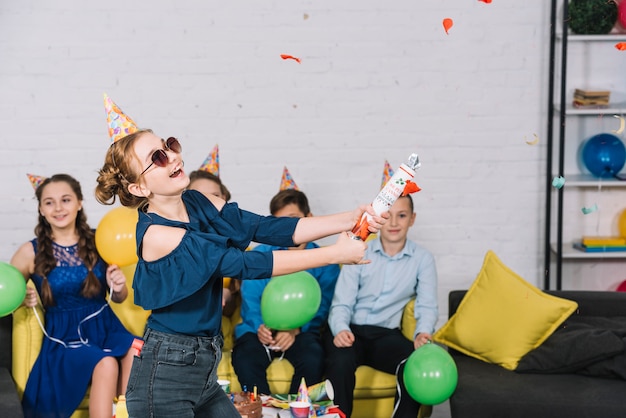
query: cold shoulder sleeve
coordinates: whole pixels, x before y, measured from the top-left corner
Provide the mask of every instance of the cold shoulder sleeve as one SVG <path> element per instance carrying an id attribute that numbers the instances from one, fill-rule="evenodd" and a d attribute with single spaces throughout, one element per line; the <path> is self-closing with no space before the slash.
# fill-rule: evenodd
<path id="1" fill-rule="evenodd" d="M 211 241 L 203 234 L 187 231 L 180 244 L 168 255 L 160 259 L 149 262 L 140 259 L 137 265 L 133 285 L 135 293 L 135 303 L 147 310 L 159 309 L 173 304 L 195 293 L 209 282 L 225 276 L 246 279 L 270 277 L 273 266 L 273 258 L 271 253 L 251 252 L 245 252 L 235 248 L 224 247 Z"/>
<path id="2" fill-rule="evenodd" d="M 251 241 L 275 246 L 290 247 L 294 246 L 293 235 L 299 218 L 277 218 L 273 216 L 263 216 L 240 209 L 236 203 L 226 203 L 220 212 L 203 194 L 193 190 L 188 190 L 183 194 L 183 198 L 186 203 L 190 216 L 198 220 L 202 229 L 208 232 L 213 231 L 220 235 L 228 238 L 233 245 L 241 249 L 247 248 Z"/>

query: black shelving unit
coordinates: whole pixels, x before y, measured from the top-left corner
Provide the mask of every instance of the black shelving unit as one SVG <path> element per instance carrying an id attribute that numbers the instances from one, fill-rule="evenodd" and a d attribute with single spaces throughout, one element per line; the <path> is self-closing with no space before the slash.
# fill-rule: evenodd
<path id="1" fill-rule="evenodd" d="M 562 290 L 563 263 L 564 259 L 580 260 L 597 258 L 612 259 L 626 259 L 626 253 L 618 253 L 588 254 L 575 251 L 568 247 L 564 250 L 563 234 L 564 230 L 564 189 L 597 187 L 598 179 L 588 175 L 565 175 L 565 157 L 567 117 L 599 116 L 626 113 L 626 107 L 624 103 L 604 109 L 576 109 L 572 107 L 567 98 L 568 49 L 571 42 L 581 43 L 590 42 L 613 42 L 626 41 L 626 34 L 596 35 L 569 35 L 567 21 L 569 0 L 551 0 L 548 98 L 548 110 L 546 143 L 547 147 L 546 188 L 544 256 L 544 278 L 543 289 L 548 290 Z M 626 182 L 613 179 L 603 180 L 603 187 L 626 187 Z M 557 189 L 552 186 L 553 176 L 565 176 L 567 186 Z"/>

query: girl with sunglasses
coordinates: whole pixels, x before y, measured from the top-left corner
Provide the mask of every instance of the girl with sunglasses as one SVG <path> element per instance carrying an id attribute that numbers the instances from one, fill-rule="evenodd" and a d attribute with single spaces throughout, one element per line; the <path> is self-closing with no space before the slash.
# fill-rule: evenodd
<path id="1" fill-rule="evenodd" d="M 109 299 L 120 304 L 126 299 L 128 292 L 124 275 L 118 266 L 106 264 L 100 257 L 95 246 L 94 232 L 87 223 L 83 207 L 83 197 L 79 182 L 67 174 L 57 174 L 44 180 L 36 189 L 39 217 L 35 230 L 36 238 L 22 245 L 11 259 L 11 263 L 28 279 L 33 280 L 45 309 L 45 335 L 39 355 L 28 377 L 22 402 L 25 417 L 70 417 L 82 401 L 90 383 L 89 417 L 111 417 L 113 399 L 116 395 L 124 394 L 133 358 L 130 349 L 134 338 L 124 327 L 112 311 L 104 296 L 109 288 Z M 29 309 L 37 305 L 37 294 L 29 287 L 24 303 Z"/>
<path id="2" fill-rule="evenodd" d="M 140 130 L 133 125 L 126 136 L 115 139 L 99 172 L 96 199 L 103 204 L 113 204 L 117 197 L 123 205 L 138 208 L 137 242 L 138 260 L 134 279 L 135 303 L 152 312 L 148 320 L 142 351 L 134 360 L 126 396 L 129 413 L 134 417 L 240 417 L 232 402 L 217 383 L 217 367 L 221 358 L 222 277 L 226 276 L 242 279 L 255 279 L 287 274 L 330 264 L 364 264 L 365 243 L 351 238 L 348 233 L 366 210 L 374 217 L 371 231 L 376 232 L 386 219 L 375 215 L 371 206 L 339 214 L 307 218 L 281 218 L 260 216 L 240 209 L 236 203 L 228 203 L 215 196 L 206 196 L 194 190 L 187 190 L 189 179 L 184 170 L 180 143 L 174 138 L 162 139 L 149 130 Z M 307 251 L 278 251 L 270 252 L 244 251 L 251 241 L 284 247 L 292 247 L 334 234 L 340 234 L 335 244 Z"/>

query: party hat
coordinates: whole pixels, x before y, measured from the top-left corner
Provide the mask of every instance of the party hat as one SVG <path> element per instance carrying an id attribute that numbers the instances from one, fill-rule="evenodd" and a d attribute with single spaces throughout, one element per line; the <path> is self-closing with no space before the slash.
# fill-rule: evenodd
<path id="1" fill-rule="evenodd" d="M 383 171 L 381 185 L 381 190 L 389 180 L 394 174 L 394 172 L 389 163 L 386 159 L 385 162 L 384 169 Z"/>
<path id="2" fill-rule="evenodd" d="M 293 179 L 286 166 L 285 165 L 282 175 L 281 182 L 279 190 L 281 191 L 290 189 L 299 190 L 299 189 L 297 185 Z"/>
<path id="3" fill-rule="evenodd" d="M 308 390 L 305 379 L 306 378 L 302 377 L 298 390 L 296 401 L 309 401 Z"/>
<path id="4" fill-rule="evenodd" d="M 129 116 L 125 115 L 122 111 L 105 92 L 104 97 L 104 104 L 107 115 L 107 122 L 109 135 L 113 144 L 114 143 L 128 135 L 138 131 L 139 129 L 133 120 Z"/>
<path id="5" fill-rule="evenodd" d="M 219 177 L 219 149 L 217 143 L 211 152 L 204 161 L 198 170 L 206 171 L 218 177 Z"/>
<path id="6" fill-rule="evenodd" d="M 44 177 L 28 173 L 27 174 L 32 186 L 35 191 L 38 189 L 41 184 L 46 178 Z"/>

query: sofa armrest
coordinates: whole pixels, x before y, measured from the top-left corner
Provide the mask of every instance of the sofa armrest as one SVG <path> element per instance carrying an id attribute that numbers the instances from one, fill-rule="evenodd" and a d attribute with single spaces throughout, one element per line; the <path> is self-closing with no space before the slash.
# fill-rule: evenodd
<path id="1" fill-rule="evenodd" d="M 414 339 L 414 334 L 417 322 L 415 318 L 414 312 L 415 298 L 412 298 L 405 306 L 403 312 L 401 323 L 401 329 L 402 333 L 405 337 L 411 341 L 415 340 Z"/>
<path id="2" fill-rule="evenodd" d="M 29 374 L 39 354 L 43 339 L 43 333 L 32 308 L 21 306 L 13 313 L 13 330 L 12 334 L 13 342 L 12 374 L 16 385 L 18 394 L 20 398 L 22 397 Z M 43 325 L 44 323 L 44 312 L 38 304 L 36 308 Z"/>

